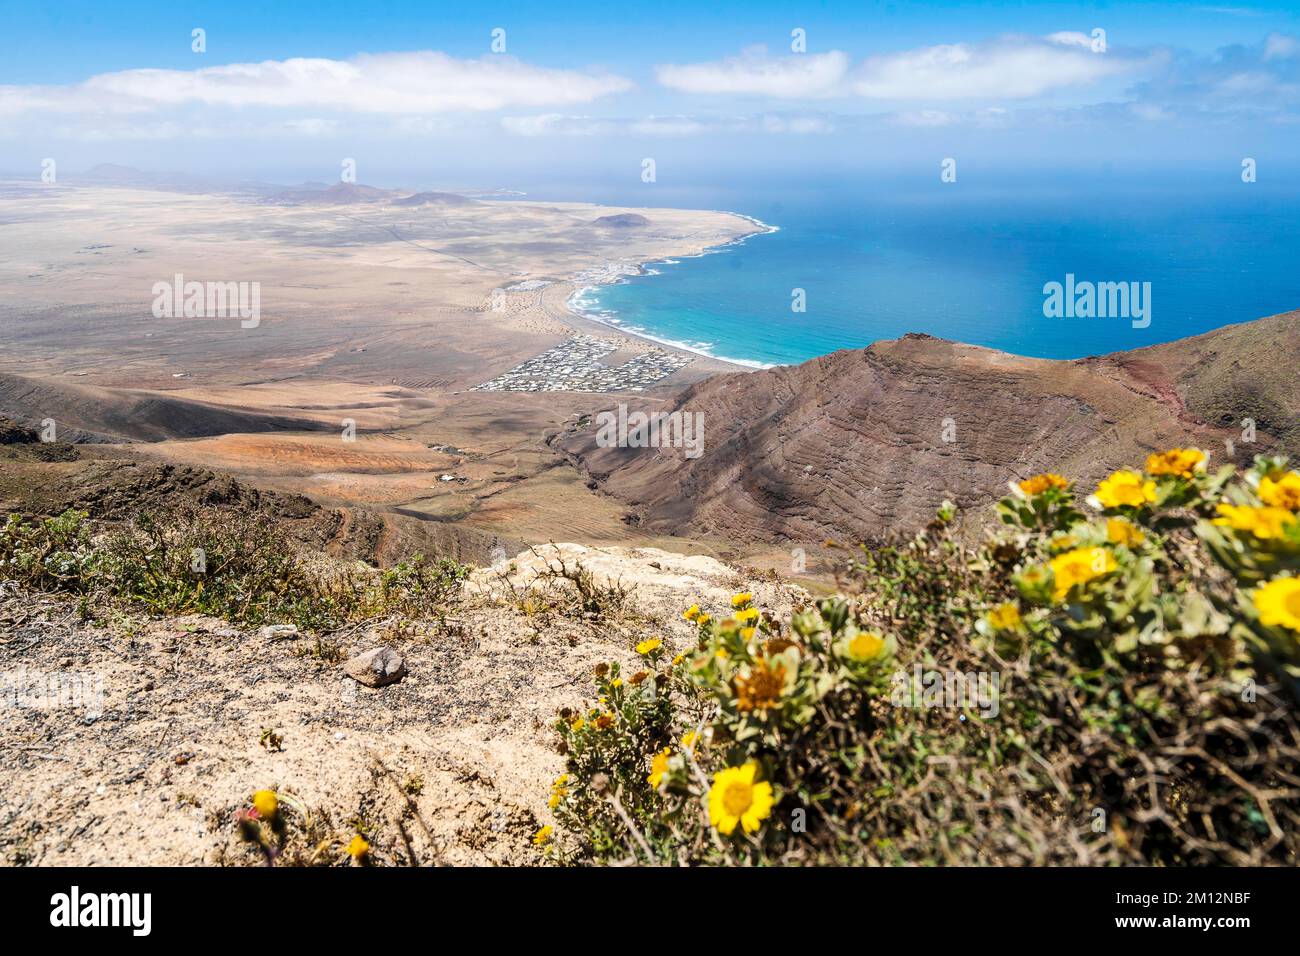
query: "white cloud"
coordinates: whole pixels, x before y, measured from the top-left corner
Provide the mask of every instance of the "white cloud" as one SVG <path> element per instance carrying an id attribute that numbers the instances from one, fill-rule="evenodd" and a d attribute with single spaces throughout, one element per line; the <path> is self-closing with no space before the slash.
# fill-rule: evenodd
<path id="1" fill-rule="evenodd" d="M 839 94 L 850 64 L 849 55 L 839 51 L 816 54 L 794 54 L 778 57 L 769 56 L 764 47 L 755 47 L 742 52 L 740 56 L 718 61 L 683 65 L 665 64 L 655 67 L 655 74 L 660 84 L 682 92 L 741 95 L 754 94 L 782 98 L 819 98 Z"/>
<path id="2" fill-rule="evenodd" d="M 602 118 L 549 113 L 529 116 L 508 116 L 501 119 L 501 127 L 511 134 L 523 136 L 599 136 L 622 135 L 653 136 L 681 136 L 703 134 L 733 134 L 756 133 L 804 135 L 833 132 L 834 127 L 828 117 L 818 114 L 771 113 L 732 117 L 654 116 L 639 118 Z"/>
<path id="3" fill-rule="evenodd" d="M 957 121 L 957 117 L 946 111 L 936 110 L 905 111 L 895 115 L 892 119 L 897 125 L 922 128 L 943 127 L 951 125 Z"/>
<path id="4" fill-rule="evenodd" d="M 30 112 L 95 112 L 140 113 L 187 106 L 292 108 L 378 114 L 420 114 L 584 103 L 633 88 L 630 80 L 608 73 L 544 68 L 524 63 L 512 57 L 493 55 L 474 60 L 457 59 L 438 52 L 364 54 L 345 60 L 306 58 L 224 65 L 193 70 L 136 69 L 98 75 L 71 86 L 0 86 L 0 114 Z"/>
<path id="5" fill-rule="evenodd" d="M 1076 31 L 1059 31 L 1047 36 L 1046 39 L 1050 42 L 1062 45 L 1077 46 L 1091 49 L 1093 40 L 1089 35 Z"/>
<path id="6" fill-rule="evenodd" d="M 1173 118 L 1172 114 L 1156 104 L 1134 103 L 1129 106 L 1130 111 L 1139 118 L 1151 122 L 1165 121 Z"/>
<path id="7" fill-rule="evenodd" d="M 988 43 L 939 45 L 869 58 L 861 65 L 850 85 L 854 93 L 865 98 L 891 100 L 937 100 L 1028 98 L 1064 88 L 1088 85 L 1101 79 L 1129 72 L 1138 65 L 1131 59 L 1112 52 L 1095 53 L 1070 39 L 1037 39 L 1006 37 Z M 1074 35 L 1054 34 L 1057 38 Z"/>
<path id="8" fill-rule="evenodd" d="M 1266 39 L 1263 57 L 1265 61 L 1283 58 L 1290 58 L 1300 52 L 1300 42 L 1295 37 L 1276 33 L 1272 33 Z"/>
<path id="9" fill-rule="evenodd" d="M 761 117 L 760 124 L 763 131 L 767 133 L 804 135 L 809 134 L 824 134 L 834 132 L 835 127 L 829 118 L 819 115 L 802 115 L 766 114 Z"/>
<path id="10" fill-rule="evenodd" d="M 982 44 L 945 44 L 871 57 L 854 67 L 849 56 L 842 52 L 770 56 L 764 48 L 753 48 L 736 57 L 686 65 L 659 65 L 655 73 L 660 84 L 686 93 L 763 95 L 780 98 L 860 97 L 881 100 L 940 100 L 1027 98 L 1066 88 L 1089 85 L 1103 78 L 1128 73 L 1142 62 L 1116 51 L 1093 53 L 1091 37 L 1081 32 L 1063 31 L 1041 38 L 1005 36 Z"/>

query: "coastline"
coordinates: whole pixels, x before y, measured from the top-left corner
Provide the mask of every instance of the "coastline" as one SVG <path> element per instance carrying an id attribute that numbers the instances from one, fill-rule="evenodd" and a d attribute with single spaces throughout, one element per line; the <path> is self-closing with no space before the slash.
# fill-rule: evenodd
<path id="1" fill-rule="evenodd" d="M 629 263 L 607 263 L 606 268 L 580 273 L 567 281 L 571 291 L 565 298 L 564 304 L 567 311 L 585 324 L 652 343 L 657 347 L 719 364 L 729 370 L 756 371 L 774 367 L 774 363 L 765 363 L 754 360 L 718 355 L 699 345 L 662 337 L 642 327 L 626 324 L 614 313 L 583 301 L 584 297 L 596 293 L 604 286 L 616 284 L 635 276 L 653 276 L 661 273 L 654 265 L 678 265 L 681 260 L 699 258 L 716 253 L 733 245 L 739 245 L 754 237 L 779 232 L 781 228 L 745 214 L 721 210 L 710 210 L 745 220 L 757 228 L 724 242 L 705 247 L 698 252 L 684 253 Z"/>

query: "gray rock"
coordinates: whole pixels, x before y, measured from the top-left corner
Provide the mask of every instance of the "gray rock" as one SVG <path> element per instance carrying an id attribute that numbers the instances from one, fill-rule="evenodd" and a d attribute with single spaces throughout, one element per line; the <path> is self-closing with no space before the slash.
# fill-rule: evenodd
<path id="1" fill-rule="evenodd" d="M 385 645 L 365 652 L 350 659 L 344 664 L 344 670 L 348 675 L 366 686 L 375 687 L 384 686 L 401 679 L 406 673 L 405 661 L 394 649 Z"/>
<path id="2" fill-rule="evenodd" d="M 292 639 L 298 636 L 298 628 L 292 624 L 276 624 L 264 626 L 260 629 L 259 634 L 263 639 L 276 640 Z"/>

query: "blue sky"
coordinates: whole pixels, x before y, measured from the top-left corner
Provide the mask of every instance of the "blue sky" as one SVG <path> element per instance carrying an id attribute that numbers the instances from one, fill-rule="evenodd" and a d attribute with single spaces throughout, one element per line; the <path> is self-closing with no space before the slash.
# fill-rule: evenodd
<path id="1" fill-rule="evenodd" d="M 58 156 L 67 170 L 104 162 L 281 180 L 332 179 L 342 157 L 356 157 L 363 181 L 430 185 L 507 185 L 539 179 L 622 176 L 646 155 L 715 178 L 740 170 L 890 168 L 956 155 L 1008 170 L 1052 163 L 1143 167 L 1234 164 L 1244 155 L 1291 165 L 1300 151 L 1300 17 L 1293 4 L 829 3 L 336 3 L 6 3 L 0 14 L 0 170 L 36 169 L 42 157 Z M 206 30 L 206 52 L 191 51 L 191 30 Z M 493 28 L 505 29 L 505 54 L 490 50 Z M 791 51 L 793 28 L 806 30 L 806 51 Z"/>

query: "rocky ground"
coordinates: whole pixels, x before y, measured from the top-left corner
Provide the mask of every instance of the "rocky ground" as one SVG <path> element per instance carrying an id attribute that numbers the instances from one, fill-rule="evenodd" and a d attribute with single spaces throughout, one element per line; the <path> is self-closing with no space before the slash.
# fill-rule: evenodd
<path id="1" fill-rule="evenodd" d="M 546 821 L 549 784 L 563 770 L 551 728 L 557 709 L 589 702 L 591 669 L 601 661 L 632 659 L 635 642 L 656 634 L 680 649 L 693 639 L 679 612 L 691 603 L 720 610 L 737 589 L 752 589 L 765 607 L 782 609 L 803 597 L 798 588 L 750 577 L 715 560 L 646 549 L 595 549 L 566 544 L 539 549 L 474 573 L 455 612 L 445 622 L 386 622 L 321 639 L 269 629 L 245 630 L 208 617 L 156 619 L 98 609 L 99 621 L 85 624 L 73 602 L 19 591 L 11 582 L 0 587 L 0 750 L 8 779 L 0 795 L 0 859 L 11 865 L 128 865 L 255 864 L 261 860 L 238 836 L 232 820 L 256 789 L 269 788 L 291 796 L 311 820 L 293 811 L 286 862 L 343 862 L 343 847 L 358 830 L 367 835 L 379 864 L 529 864 L 542 860 L 530 839 Z M 606 620 L 562 611 L 565 583 L 547 572 L 561 561 L 591 569 L 598 583 L 628 589 L 627 606 Z M 386 686 L 368 687 L 348 675 L 347 660 L 382 645 L 401 656 L 405 675 Z"/>

